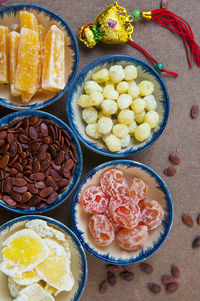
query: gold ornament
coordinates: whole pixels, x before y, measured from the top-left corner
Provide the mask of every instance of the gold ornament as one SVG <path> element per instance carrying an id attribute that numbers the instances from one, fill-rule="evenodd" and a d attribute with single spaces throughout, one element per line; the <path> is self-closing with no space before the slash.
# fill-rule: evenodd
<path id="1" fill-rule="evenodd" d="M 132 17 L 127 15 L 126 9 L 118 5 L 118 0 L 114 4 L 109 6 L 102 11 L 96 18 L 93 24 L 88 24 L 83 26 L 79 28 L 80 35 L 80 39 L 88 48 L 93 48 L 99 40 L 107 44 L 115 44 L 124 43 L 129 41 L 133 41 L 131 37 L 134 29 L 133 25 L 131 24 L 132 20 Z"/>

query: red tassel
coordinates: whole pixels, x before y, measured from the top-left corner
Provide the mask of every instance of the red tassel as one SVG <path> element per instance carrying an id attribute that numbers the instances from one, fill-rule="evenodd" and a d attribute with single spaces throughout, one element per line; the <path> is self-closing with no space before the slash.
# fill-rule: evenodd
<path id="1" fill-rule="evenodd" d="M 184 19 L 169 11 L 164 9 L 157 9 L 152 11 L 152 16 L 151 20 L 161 25 L 171 31 L 177 33 L 182 36 L 184 44 L 186 49 L 187 57 L 190 68 L 192 68 L 191 61 L 189 55 L 189 53 L 188 46 L 191 50 L 194 63 L 196 63 L 200 68 L 200 47 L 195 41 L 192 30 L 188 22 L 184 20 Z"/>
<path id="2" fill-rule="evenodd" d="M 141 52 L 149 59 L 156 64 L 158 64 L 158 62 L 144 49 L 140 46 L 134 42 L 132 41 L 128 41 L 129 44 L 136 48 Z M 173 72 L 169 71 L 166 70 L 166 69 L 162 69 L 159 71 L 164 72 L 173 76 L 178 77 L 178 73 Z"/>

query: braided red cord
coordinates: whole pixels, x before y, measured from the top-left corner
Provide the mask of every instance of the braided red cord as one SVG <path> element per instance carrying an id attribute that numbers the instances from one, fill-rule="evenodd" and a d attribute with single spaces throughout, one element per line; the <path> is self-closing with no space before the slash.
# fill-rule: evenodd
<path id="1" fill-rule="evenodd" d="M 134 42 L 132 41 L 128 41 L 129 44 L 136 48 L 145 55 L 145 56 L 156 64 L 158 63 L 147 51 L 140 46 Z M 167 69 L 162 69 L 161 72 L 164 72 L 173 76 L 178 77 L 178 73 L 173 72 L 169 71 L 165 70 Z"/>
<path id="2" fill-rule="evenodd" d="M 200 47 L 195 41 L 193 33 L 189 23 L 182 18 L 171 12 L 167 10 L 161 9 L 157 9 L 152 11 L 152 20 L 157 23 L 161 25 L 171 31 L 177 33 L 182 36 L 186 51 L 188 62 L 191 69 L 192 67 L 191 61 L 190 59 L 188 47 L 191 49 L 192 56 L 193 58 L 193 62 L 197 64 L 199 68 L 200 66 Z"/>

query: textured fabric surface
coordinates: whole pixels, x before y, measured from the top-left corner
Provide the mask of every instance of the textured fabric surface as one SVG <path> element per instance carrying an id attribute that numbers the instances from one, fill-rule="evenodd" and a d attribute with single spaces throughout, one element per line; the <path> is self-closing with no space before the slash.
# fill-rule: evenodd
<path id="1" fill-rule="evenodd" d="M 139 270 L 139 265 L 134 266 L 135 279 L 130 283 L 119 279 L 116 287 L 110 287 L 105 295 L 99 295 L 98 290 L 98 285 L 106 276 L 104 264 L 88 254 L 88 280 L 86 288 L 81 300 L 85 301 L 100 300 L 148 301 L 167 300 L 179 301 L 194 300 L 199 300 L 199 254 L 200 250 L 191 248 L 192 241 L 200 232 L 200 228 L 196 222 L 196 218 L 200 212 L 199 197 L 200 171 L 200 119 L 192 120 L 190 116 L 190 110 L 193 104 L 200 102 L 199 93 L 200 70 L 195 64 L 190 71 L 183 43 L 179 37 L 156 24 L 137 21 L 135 25 L 134 40 L 143 47 L 159 61 L 163 63 L 166 69 L 179 73 L 180 75 L 177 79 L 163 74 L 163 78 L 167 86 L 170 98 L 170 114 L 167 126 L 164 132 L 154 145 L 144 152 L 130 158 L 130 159 L 144 163 L 152 168 L 163 178 L 171 193 L 174 205 L 174 218 L 172 230 L 168 238 L 160 250 L 148 260 L 154 267 L 154 272 L 150 276 Z M 104 7 L 111 4 L 111 0 L 53 0 L 39 0 L 35 1 L 24 1 L 41 5 L 50 9 L 61 15 L 71 27 L 78 39 L 78 33 L 77 28 L 81 25 L 92 22 L 94 18 Z M 146 60 L 142 54 L 128 44 L 109 46 L 99 43 L 94 49 L 88 50 L 79 42 L 80 57 L 79 70 L 94 60 L 103 56 L 113 54 L 128 54 Z M 199 20 L 200 10 L 200 4 L 199 0 L 188 1 L 184 0 L 169 1 L 168 9 L 186 19 L 192 27 L 196 40 L 200 45 L 200 24 Z M 180 286 L 179 290 L 172 294 L 166 293 L 163 285 L 160 295 L 154 295 L 147 290 L 147 282 L 160 282 L 161 276 L 170 273 L 170 268 L 173 263 L 177 264 L 181 271 Z M 121 0 L 119 4 L 127 8 L 129 13 L 138 8 L 143 10 L 160 8 L 160 0 Z M 84 159 L 84 169 L 83 176 L 94 167 L 111 159 L 96 154 L 82 147 Z M 71 196 L 67 201 L 56 209 L 46 214 L 70 226 L 70 208 Z M 181 163 L 177 169 L 177 174 L 173 177 L 169 178 L 163 175 L 163 169 L 171 165 L 167 159 L 170 152 L 177 152 L 181 159 Z M 65 111 L 66 96 L 44 109 L 67 122 Z M 187 228 L 180 219 L 183 213 L 191 214 L 195 221 L 193 228 Z M 0 208 L 0 225 L 17 216 Z M 4 108 L 0 109 L 0 118 L 12 112 Z M 4 5 L 19 2 L 10 0 Z"/>

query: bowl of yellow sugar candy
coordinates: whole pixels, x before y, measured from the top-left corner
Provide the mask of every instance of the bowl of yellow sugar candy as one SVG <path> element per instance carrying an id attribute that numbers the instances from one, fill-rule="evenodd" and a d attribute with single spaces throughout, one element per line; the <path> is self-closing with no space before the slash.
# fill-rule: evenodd
<path id="1" fill-rule="evenodd" d="M 99 59 L 91 63 L 80 72 L 74 81 L 69 92 L 67 102 L 67 111 L 69 122 L 71 127 L 82 143 L 86 145 L 89 149 L 105 156 L 116 157 L 120 158 L 133 155 L 146 149 L 154 143 L 162 133 L 167 123 L 169 112 L 169 99 L 167 89 L 160 75 L 147 63 L 137 58 L 126 55 L 111 55 Z"/>
<path id="2" fill-rule="evenodd" d="M 1 255 L 0 268 L 0 279 L 1 283 L 0 300 L 5 301 L 20 301 L 24 300 L 51 301 L 78 301 L 84 290 L 87 279 L 87 261 L 83 248 L 75 234 L 67 227 L 61 223 L 51 218 L 34 215 L 19 217 L 8 222 L 0 227 L 0 251 Z"/>
<path id="3" fill-rule="evenodd" d="M 17 4 L 0 9 L 0 14 L 0 105 L 16 110 L 29 109 L 40 109 L 52 103 L 58 99 L 66 92 L 73 80 L 78 68 L 78 49 L 75 37 L 71 29 L 65 20 L 55 13 L 43 7 L 32 4 Z"/>

